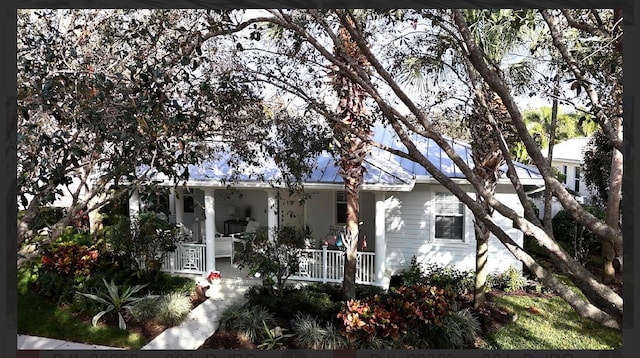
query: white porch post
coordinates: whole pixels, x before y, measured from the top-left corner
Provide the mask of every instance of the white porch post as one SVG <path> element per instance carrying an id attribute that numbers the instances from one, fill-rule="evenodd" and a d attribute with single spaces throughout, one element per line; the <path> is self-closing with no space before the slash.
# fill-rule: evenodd
<path id="1" fill-rule="evenodd" d="M 176 220 L 176 223 L 184 223 L 184 193 L 182 189 L 180 188 L 176 188 L 175 191 L 175 197 L 174 201 L 175 205 L 175 212 L 174 212 Z"/>
<path id="2" fill-rule="evenodd" d="M 172 186 L 169 190 L 170 190 L 169 199 L 169 204 L 170 216 L 175 219 L 175 214 L 176 216 L 175 209 L 175 190 Z"/>
<path id="3" fill-rule="evenodd" d="M 130 219 L 132 222 L 137 219 L 138 216 L 140 211 L 140 198 L 138 189 L 134 188 L 132 191 L 131 195 L 129 198 L 129 213 Z"/>
<path id="4" fill-rule="evenodd" d="M 267 209 L 268 216 L 267 214 L 268 237 L 270 241 L 274 241 L 274 235 L 273 230 L 278 227 L 278 205 L 277 201 L 276 192 L 272 190 L 267 191 L 268 196 L 267 200 L 268 210 Z"/>
<path id="5" fill-rule="evenodd" d="M 215 210 L 214 189 L 210 188 L 204 189 L 205 213 L 205 243 L 206 271 L 215 270 Z"/>
<path id="6" fill-rule="evenodd" d="M 383 287 L 387 286 L 389 280 L 385 277 L 386 265 L 386 221 L 385 198 L 385 193 L 381 192 L 376 192 L 375 196 L 375 258 L 374 262 L 375 278 L 376 284 Z"/>

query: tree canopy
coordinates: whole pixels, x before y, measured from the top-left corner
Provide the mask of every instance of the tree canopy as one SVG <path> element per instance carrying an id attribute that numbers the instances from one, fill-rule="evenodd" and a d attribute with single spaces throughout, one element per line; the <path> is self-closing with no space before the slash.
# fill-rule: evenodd
<path id="1" fill-rule="evenodd" d="M 300 10 L 271 9 L 260 11 L 233 10 L 117 11 L 110 12 L 70 11 L 62 16 L 28 11 L 19 14 L 19 110 L 22 129 L 40 114 L 57 125 L 42 130 L 57 130 L 73 123 L 68 135 L 86 140 L 77 151 L 73 142 L 59 140 L 55 160 L 35 160 L 49 134 L 18 142 L 35 144 L 24 162 L 43 170 L 19 168 L 21 193 L 55 188 L 66 179 L 61 173 L 94 156 L 111 173 L 137 179 L 134 168 L 149 165 L 181 177 L 180 166 L 211 150 L 203 141 L 213 133 L 233 144 L 246 145 L 247 141 L 260 141 L 272 122 L 286 125 L 298 118 L 321 134 L 327 123 L 340 124 L 341 98 L 332 89 L 332 73 L 357 86 L 370 115 L 391 128 L 407 150 L 394 150 L 372 140 L 364 131 L 352 130 L 350 134 L 371 145 L 419 163 L 443 186 L 461 200 L 496 237 L 544 283 L 555 290 L 582 315 L 614 327 L 620 327 L 623 305 L 620 295 L 601 283 L 563 251 L 534 218 L 507 146 L 499 146 L 509 168 L 507 175 L 524 208 L 524 214 L 500 202 L 483 184 L 482 179 L 459 156 L 430 120 L 434 113 L 457 119 L 473 113 L 478 82 L 499 104 L 510 123 L 488 120 L 487 124 L 500 134 L 516 136 L 543 177 L 546 186 L 579 223 L 590 229 L 604 243 L 610 243 L 621 254 L 622 235 L 618 227 L 607 225 L 583 209 L 552 173 L 528 127 L 515 97 L 524 93 L 552 96 L 555 82 L 544 76 L 529 81 L 538 63 L 554 64 L 566 74 L 572 93 L 562 99 L 580 109 L 596 123 L 616 150 L 621 151 L 621 137 L 617 130 L 621 122 L 622 36 L 619 13 L 609 10 L 489 10 L 482 12 L 440 9 L 349 10 L 310 9 Z M 415 135 L 432 139 L 453 161 L 489 207 L 512 222 L 514 227 L 535 238 L 549 253 L 557 269 L 569 276 L 588 298 L 577 295 L 525 252 L 496 222 L 494 216 L 443 173 L 416 147 Z M 263 115 L 265 103 L 286 103 L 285 122 Z M 479 38 L 480 25 L 503 29 Z M 507 37 L 515 43 L 504 54 L 500 45 Z M 497 55 L 515 59 L 503 64 L 496 62 Z M 285 150 L 307 148 L 304 140 Z M 43 172 L 38 189 L 29 186 Z"/>

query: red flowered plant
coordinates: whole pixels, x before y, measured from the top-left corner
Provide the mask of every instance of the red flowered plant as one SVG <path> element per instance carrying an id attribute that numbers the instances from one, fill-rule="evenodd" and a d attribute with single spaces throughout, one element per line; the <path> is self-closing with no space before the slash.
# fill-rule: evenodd
<path id="1" fill-rule="evenodd" d="M 218 271 L 210 271 L 207 276 L 207 279 L 210 284 L 211 282 L 221 280 L 221 273 Z"/>
<path id="2" fill-rule="evenodd" d="M 384 297 L 378 295 L 361 300 L 350 300 L 337 316 L 342 322 L 340 329 L 342 335 L 352 344 L 359 341 L 371 340 L 374 336 L 398 342 L 399 335 L 431 325 L 442 325 L 442 319 L 453 310 L 452 306 L 456 295 L 450 291 L 432 286 L 418 285 L 409 287 L 404 286 Z"/>
<path id="3" fill-rule="evenodd" d="M 41 260 L 44 269 L 53 271 L 64 274 L 76 274 L 87 275 L 90 271 L 90 267 L 98 260 L 98 251 L 90 249 L 83 245 L 66 243 L 60 244 L 52 248 L 44 250 Z"/>

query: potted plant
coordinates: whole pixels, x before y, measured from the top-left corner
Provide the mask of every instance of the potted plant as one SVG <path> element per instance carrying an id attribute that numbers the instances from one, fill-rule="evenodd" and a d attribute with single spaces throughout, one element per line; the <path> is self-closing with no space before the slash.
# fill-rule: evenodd
<path id="1" fill-rule="evenodd" d="M 222 279 L 220 271 L 210 271 L 207 276 L 207 281 L 211 284 L 220 284 Z"/>

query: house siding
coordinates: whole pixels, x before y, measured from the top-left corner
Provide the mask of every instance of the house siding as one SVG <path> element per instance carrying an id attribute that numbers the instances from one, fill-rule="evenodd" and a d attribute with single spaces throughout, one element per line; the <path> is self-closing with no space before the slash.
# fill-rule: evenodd
<path id="1" fill-rule="evenodd" d="M 387 250 L 386 265 L 388 275 L 397 274 L 409 267 L 413 256 L 422 264 L 429 264 L 452 265 L 461 270 L 475 270 L 475 249 L 476 243 L 473 226 L 473 216 L 470 210 L 465 207 L 464 218 L 464 241 L 440 240 L 433 238 L 434 224 L 433 200 L 435 192 L 446 190 L 440 185 L 418 184 L 412 192 L 388 194 L 386 200 L 386 232 Z M 490 239 L 489 258 L 489 271 L 504 271 L 511 265 L 521 270 L 522 266 L 501 243 L 492 235 Z M 517 230 L 512 228 L 511 222 L 497 213 L 493 215 L 498 223 L 517 243 L 522 244 L 522 234 Z M 522 207 L 513 193 L 497 193 L 496 197 L 508 206 L 521 213 Z"/>

